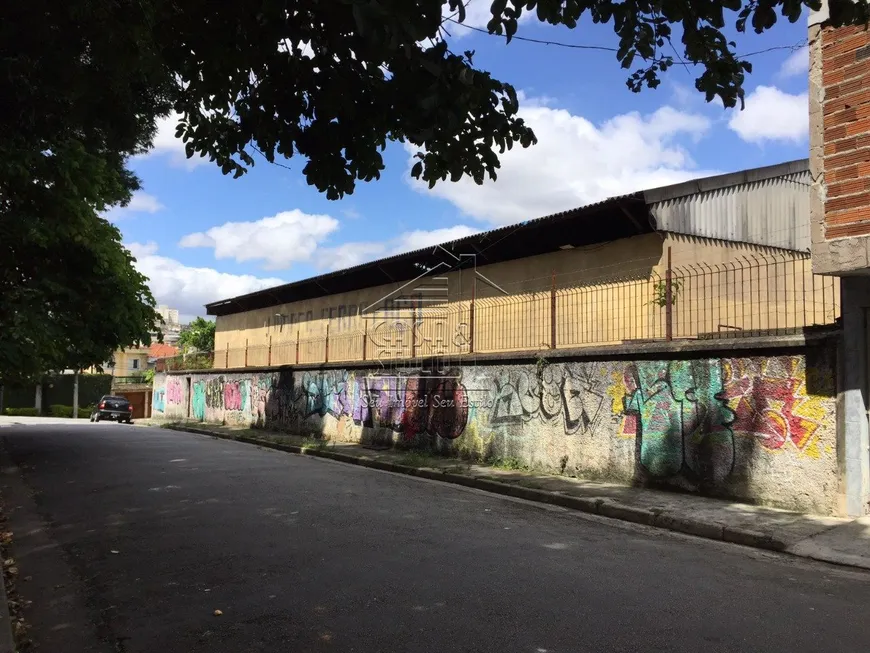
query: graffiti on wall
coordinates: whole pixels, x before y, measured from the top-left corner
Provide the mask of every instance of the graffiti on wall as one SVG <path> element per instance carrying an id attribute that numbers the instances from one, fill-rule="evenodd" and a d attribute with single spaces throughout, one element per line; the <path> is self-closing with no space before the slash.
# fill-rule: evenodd
<path id="1" fill-rule="evenodd" d="M 152 407 L 153 411 L 158 412 L 165 412 L 165 388 L 161 389 L 155 389 L 152 395 Z"/>
<path id="2" fill-rule="evenodd" d="M 734 469 L 734 435 L 731 427 L 736 417 L 726 403 L 720 361 L 716 360 L 695 361 L 644 361 L 628 366 L 625 375 L 626 393 L 624 404 L 626 419 L 623 433 L 633 433 L 640 441 L 639 462 L 653 477 L 667 477 L 682 473 L 695 480 L 717 482 L 727 477 Z"/>
<path id="3" fill-rule="evenodd" d="M 176 377 L 168 377 L 166 384 L 166 396 L 165 400 L 167 404 L 180 405 L 184 403 L 184 395 L 181 378 Z"/>
<path id="4" fill-rule="evenodd" d="M 519 369 L 515 371 L 502 373 L 495 378 L 491 402 L 490 421 L 491 425 L 519 424 L 537 418 L 547 421 L 561 417 L 566 434 L 587 433 L 593 429 L 602 415 L 609 377 L 604 368 L 597 363 L 583 364 L 547 365 L 540 373 L 540 379 L 536 370 Z"/>
<path id="5" fill-rule="evenodd" d="M 466 388 L 457 369 L 444 376 L 417 372 L 384 375 L 340 370 L 270 373 L 239 378 L 220 376 L 199 378 L 191 385 L 191 413 L 196 420 L 220 420 L 234 413 L 233 420 L 286 428 L 311 427 L 330 416 L 339 422 L 339 433 L 349 426 L 393 430 L 409 441 L 422 434 L 455 441 L 473 420 L 477 431 L 533 436 L 526 428 L 532 420 L 570 436 L 592 437 L 599 431 L 637 440 L 636 463 L 652 477 L 663 478 L 679 475 L 697 482 L 719 483 L 735 470 L 736 438 L 751 438 L 767 450 L 777 451 L 790 447 L 803 454 L 819 457 L 817 432 L 830 416 L 831 402 L 807 392 L 804 356 L 746 359 L 716 359 L 686 361 L 592 362 L 490 368 L 492 373 L 473 374 L 476 387 Z M 168 377 L 165 389 L 166 405 L 184 405 L 182 379 Z M 157 411 L 161 395 L 154 392 Z"/>
<path id="6" fill-rule="evenodd" d="M 767 449 L 777 451 L 787 448 L 793 448 L 803 454 L 816 458 L 822 454 L 816 432 L 826 420 L 831 419 L 829 405 L 822 396 L 807 394 L 807 376 L 803 357 L 787 356 L 766 358 L 723 360 L 724 394 L 736 415 L 732 428 L 737 435 L 755 438 Z M 827 388 L 828 393 L 833 394 L 833 388 Z"/>
<path id="7" fill-rule="evenodd" d="M 194 382 L 192 388 L 192 412 L 194 418 L 200 421 L 204 421 L 206 417 L 206 382 L 199 380 Z"/>

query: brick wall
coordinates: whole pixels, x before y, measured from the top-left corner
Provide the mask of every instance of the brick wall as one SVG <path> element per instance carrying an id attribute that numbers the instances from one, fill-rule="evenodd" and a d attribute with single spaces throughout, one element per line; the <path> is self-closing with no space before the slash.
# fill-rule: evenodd
<path id="1" fill-rule="evenodd" d="M 834 28 L 826 25 L 821 32 L 823 104 L 823 165 L 826 194 L 824 205 L 824 235 L 826 239 L 870 235 L 870 31 L 862 27 Z"/>

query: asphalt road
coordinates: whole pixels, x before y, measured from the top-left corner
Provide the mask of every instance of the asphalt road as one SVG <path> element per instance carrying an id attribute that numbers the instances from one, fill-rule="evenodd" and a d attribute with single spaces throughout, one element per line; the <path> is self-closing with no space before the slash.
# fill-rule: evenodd
<path id="1" fill-rule="evenodd" d="M 773 652 L 866 651 L 870 643 L 870 574 L 530 504 L 447 485 L 187 434 L 111 424 L 2 427 L 3 489 L 23 599 L 34 601 L 26 613 L 38 652 L 59 653 L 87 651 L 161 653 L 281 651 L 487 652 L 732 651 Z"/>

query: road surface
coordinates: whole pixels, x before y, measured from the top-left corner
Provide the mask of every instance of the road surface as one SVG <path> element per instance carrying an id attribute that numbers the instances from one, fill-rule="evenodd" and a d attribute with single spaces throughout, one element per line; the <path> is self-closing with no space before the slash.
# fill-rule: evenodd
<path id="1" fill-rule="evenodd" d="M 752 651 L 800 653 L 867 650 L 870 645 L 870 574 L 849 570 L 504 498 L 454 486 L 166 430 L 110 424 L 61 423 L 1 428 L 4 492 L 23 598 L 34 602 L 27 613 L 38 652 L 162 653 L 283 651 L 600 653 L 614 651 Z"/>

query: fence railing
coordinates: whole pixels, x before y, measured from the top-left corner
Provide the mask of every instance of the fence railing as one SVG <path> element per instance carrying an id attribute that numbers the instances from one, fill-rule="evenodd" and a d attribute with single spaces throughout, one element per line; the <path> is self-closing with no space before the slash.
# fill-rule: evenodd
<path id="1" fill-rule="evenodd" d="M 558 289 L 554 279 L 549 289 L 517 295 L 480 298 L 438 306 L 415 307 L 405 318 L 363 319 L 361 329 L 324 334 L 305 338 L 298 329 L 289 339 L 275 340 L 217 351 L 162 359 L 157 370 L 258 367 L 298 364 L 406 359 L 529 350 L 537 350 L 639 342 L 742 337 L 794 333 L 808 326 L 834 324 L 840 315 L 839 279 L 812 274 L 810 257 L 757 255 L 718 265 L 695 264 L 665 269 L 663 276 L 653 272 L 644 278 L 612 279 Z"/>

